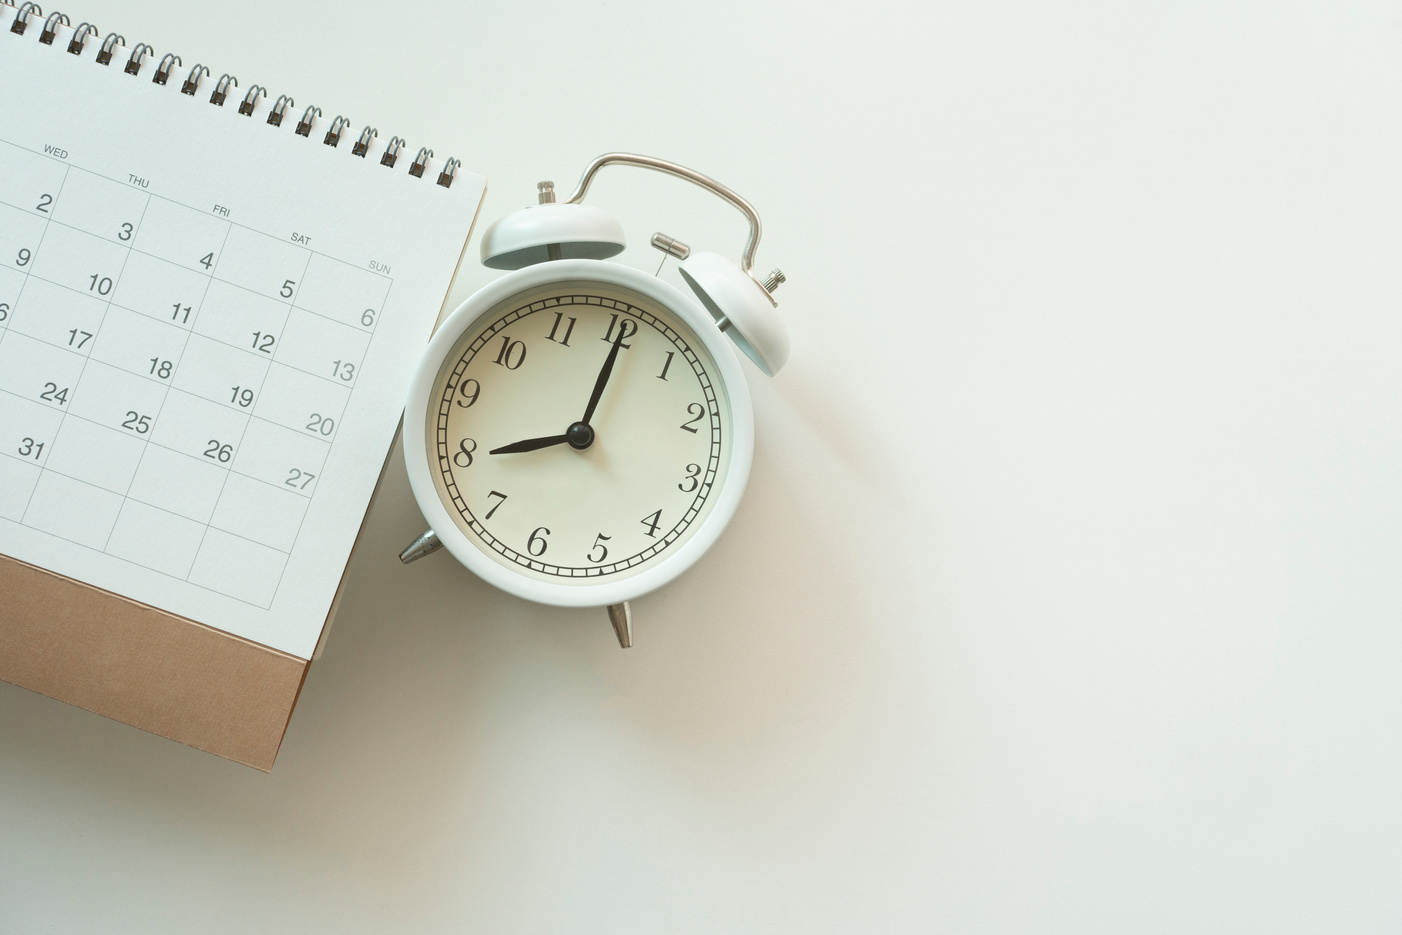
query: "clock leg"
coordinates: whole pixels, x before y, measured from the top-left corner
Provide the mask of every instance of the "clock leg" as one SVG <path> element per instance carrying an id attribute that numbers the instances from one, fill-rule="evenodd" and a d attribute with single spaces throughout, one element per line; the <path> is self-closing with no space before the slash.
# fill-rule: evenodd
<path id="1" fill-rule="evenodd" d="M 399 557 L 402 563 L 408 564 L 436 551 L 441 548 L 443 544 L 434 531 L 430 529 L 419 536 L 400 553 Z"/>
<path id="2" fill-rule="evenodd" d="M 609 605 L 607 609 L 610 620 L 621 647 L 626 649 L 632 645 L 631 622 L 631 609 L 628 601 L 619 604 Z"/>

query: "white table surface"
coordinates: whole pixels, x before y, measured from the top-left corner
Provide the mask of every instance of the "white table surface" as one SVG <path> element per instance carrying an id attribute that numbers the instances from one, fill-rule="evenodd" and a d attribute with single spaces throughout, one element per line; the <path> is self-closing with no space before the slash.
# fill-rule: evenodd
<path id="1" fill-rule="evenodd" d="M 758 262 L 788 272 L 779 296 L 794 336 L 791 364 L 773 381 L 754 372 L 758 449 L 749 493 L 721 543 L 683 579 L 634 603 L 636 648 L 620 652 L 602 614 L 535 607 L 492 590 L 441 555 L 401 568 L 394 555 L 422 526 L 397 457 L 375 505 L 326 654 L 313 668 L 271 777 L 0 683 L 0 930 L 6 933 L 1129 932 L 1385 932 L 1402 923 L 1402 275 L 1402 9 L 1395 3 L 788 5 L 309 3 L 85 0 L 62 11 L 198 62 L 459 158 L 491 179 L 480 225 L 532 200 L 540 178 L 568 187 L 591 157 L 616 148 L 664 156 L 714 175 L 754 201 L 766 223 Z M 669 179 L 622 171 L 602 176 L 590 198 L 620 214 L 632 243 L 624 261 L 656 266 L 645 239 L 659 229 L 701 248 L 737 253 L 745 228 L 734 211 Z M 457 295 L 488 282 L 472 243 Z"/>

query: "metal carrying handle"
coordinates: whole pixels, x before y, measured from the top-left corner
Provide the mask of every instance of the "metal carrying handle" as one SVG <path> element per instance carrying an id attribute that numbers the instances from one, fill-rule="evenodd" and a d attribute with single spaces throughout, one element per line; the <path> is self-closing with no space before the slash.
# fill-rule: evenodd
<path id="1" fill-rule="evenodd" d="M 608 153 L 597 158 L 585 169 L 576 189 L 564 203 L 570 204 L 581 203 L 595 174 L 606 165 L 623 165 L 654 170 L 686 180 L 708 190 L 727 201 L 743 213 L 750 223 L 750 231 L 741 256 L 740 267 L 743 272 L 751 274 L 755 253 L 762 231 L 761 221 L 755 209 L 743 198 L 726 186 L 702 174 L 680 165 L 653 157 L 626 153 Z"/>

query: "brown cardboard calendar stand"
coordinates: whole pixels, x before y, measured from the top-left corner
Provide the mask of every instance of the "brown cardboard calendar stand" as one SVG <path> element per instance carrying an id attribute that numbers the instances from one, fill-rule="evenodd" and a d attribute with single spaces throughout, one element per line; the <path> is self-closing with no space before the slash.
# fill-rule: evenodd
<path id="1" fill-rule="evenodd" d="M 310 662 L 4 556 L 0 558 L 0 679 L 261 770 L 270 772 Z"/>

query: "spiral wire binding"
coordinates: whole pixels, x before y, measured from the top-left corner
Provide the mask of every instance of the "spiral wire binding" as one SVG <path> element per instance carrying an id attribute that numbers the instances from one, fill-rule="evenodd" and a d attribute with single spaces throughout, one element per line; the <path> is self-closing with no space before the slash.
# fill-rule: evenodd
<path id="1" fill-rule="evenodd" d="M 205 66 L 201 64 L 195 64 L 181 87 L 181 93 L 186 95 L 193 96 L 196 94 L 201 77 L 205 76 L 210 74 L 210 70 Z"/>
<path id="2" fill-rule="evenodd" d="M 125 47 L 125 37 L 114 32 L 109 34 L 104 40 L 96 56 L 96 62 L 101 65 L 105 66 L 109 65 L 114 53 L 113 50 L 118 43 Z"/>
<path id="3" fill-rule="evenodd" d="M 405 141 L 401 138 L 397 136 L 393 136 L 390 143 L 380 161 L 380 164 L 388 167 L 393 168 L 398 157 L 400 149 L 405 145 Z"/>
<path id="4" fill-rule="evenodd" d="M 367 125 L 362 131 L 357 141 L 353 146 L 352 150 L 352 154 L 363 158 L 367 153 L 370 140 L 378 135 L 378 130 Z"/>
<path id="5" fill-rule="evenodd" d="M 262 96 L 266 96 L 266 90 L 263 86 L 255 84 L 250 87 L 243 100 L 238 107 L 238 114 L 246 116 L 251 116 L 254 110 L 257 100 Z"/>
<path id="6" fill-rule="evenodd" d="M 70 26 L 70 19 L 64 14 L 56 12 L 49 15 L 45 22 L 44 27 L 41 33 L 39 40 L 42 44 L 52 45 L 59 25 Z"/>
<path id="7" fill-rule="evenodd" d="M 446 163 L 437 180 L 437 184 L 444 187 L 450 187 L 458 169 L 461 164 L 460 160 L 453 158 L 449 158 Z"/>
<path id="8" fill-rule="evenodd" d="M 237 87 L 238 83 L 237 78 L 225 72 L 221 77 L 217 83 L 215 89 L 210 98 L 210 103 L 222 107 L 229 91 L 230 87 Z"/>
<path id="9" fill-rule="evenodd" d="M 16 12 L 9 31 L 21 37 L 25 34 L 30 17 L 44 17 L 40 5 L 30 0 L 17 5 L 15 0 L 0 0 L 0 6 L 8 6 Z M 38 38 L 41 44 L 53 45 L 61 28 L 73 28 L 67 15 L 54 11 L 48 15 Z M 66 46 L 68 53 L 82 56 L 88 38 L 101 34 L 95 24 L 84 22 L 75 28 Z M 109 66 L 118 46 L 126 47 L 125 36 L 111 31 L 101 42 L 94 58 L 98 65 Z M 131 51 L 123 70 L 127 75 L 139 75 L 148 55 L 155 56 L 153 46 L 139 42 Z M 265 87 L 256 84 L 249 87 L 237 109 L 240 115 L 252 117 L 261 99 L 271 96 Z M 168 53 L 161 57 L 152 79 L 153 83 L 165 86 L 175 68 L 184 66 L 179 55 Z M 196 95 L 202 78 L 211 74 L 209 67 L 196 63 L 181 84 L 180 93 L 189 96 Z M 276 99 L 266 119 L 268 125 L 280 128 L 288 110 L 294 106 L 293 97 L 283 94 Z M 231 89 L 239 87 L 237 78 L 225 72 L 217 82 L 210 99 L 211 104 L 222 107 Z M 336 115 L 323 139 L 325 146 L 337 147 L 351 122 L 344 115 Z M 371 144 L 378 136 L 378 129 L 367 124 L 352 145 L 351 155 L 366 158 Z M 408 168 L 409 176 L 422 179 L 434 156 L 433 150 L 421 146 Z M 379 161 L 381 165 L 394 169 L 401 151 L 408 145 L 402 137 L 392 136 Z M 310 137 L 313 125 L 323 114 L 319 107 L 309 106 L 304 111 L 294 131 L 297 136 Z M 437 185 L 451 187 L 461 164 L 457 158 L 447 158 L 437 177 Z"/>
<path id="10" fill-rule="evenodd" d="M 75 55 L 81 55 L 86 38 L 90 35 L 95 37 L 98 33 L 96 27 L 89 23 L 85 22 L 79 25 L 76 30 L 67 47 L 68 52 Z"/>
<path id="11" fill-rule="evenodd" d="M 124 69 L 124 73 L 132 75 L 138 75 L 145 58 L 148 53 L 154 53 L 154 49 L 146 43 L 138 43 L 138 45 L 134 48 Z"/>
<path id="12" fill-rule="evenodd" d="M 23 35 L 27 27 L 27 19 L 29 15 L 42 16 L 42 10 L 37 3 L 29 2 L 25 2 L 18 8 L 15 19 L 11 26 L 11 32 L 21 35 Z"/>
<path id="13" fill-rule="evenodd" d="M 334 147 L 338 146 L 341 136 L 345 129 L 349 124 L 348 118 L 338 115 L 333 121 L 330 129 L 323 140 L 324 144 Z"/>
<path id="14" fill-rule="evenodd" d="M 181 66 L 183 63 L 178 55 L 168 53 L 160 60 L 155 74 L 152 79 L 153 83 L 161 85 L 166 85 L 170 74 L 174 67 Z"/>
<path id="15" fill-rule="evenodd" d="M 286 110 L 294 105 L 293 99 L 289 96 L 284 94 L 279 96 L 267 119 L 267 123 L 275 127 L 279 127 L 285 115 Z"/>
<path id="16" fill-rule="evenodd" d="M 321 116 L 321 109 L 314 105 L 306 108 L 301 118 L 296 127 L 295 132 L 298 136 L 309 137 L 311 128 L 316 118 Z"/>

